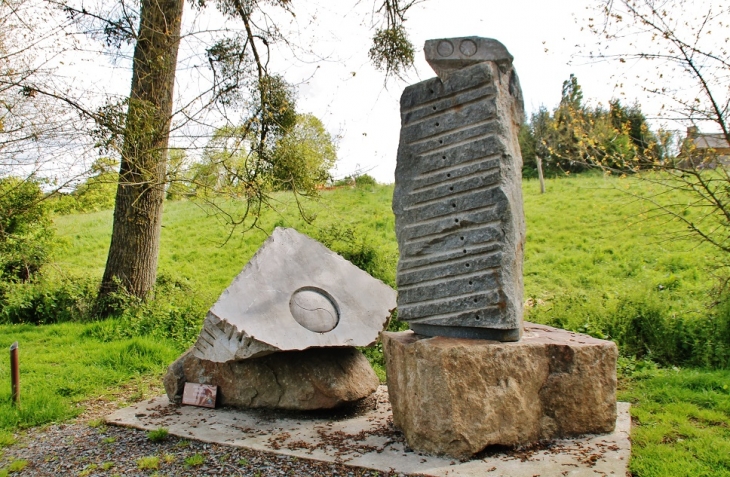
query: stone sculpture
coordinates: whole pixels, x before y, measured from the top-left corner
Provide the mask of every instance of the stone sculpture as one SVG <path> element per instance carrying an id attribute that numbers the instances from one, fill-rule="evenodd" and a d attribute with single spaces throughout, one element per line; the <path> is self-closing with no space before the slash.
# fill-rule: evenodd
<path id="1" fill-rule="evenodd" d="M 185 382 L 217 385 L 218 390 L 218 405 L 251 408 L 271 408 L 293 410 L 313 410 L 334 408 L 361 400 L 374 392 L 380 383 L 364 354 L 354 348 L 331 347 L 273 353 L 263 357 L 224 363 L 217 363 L 195 357 L 191 351 L 186 352 L 171 365 L 164 379 L 164 383 L 170 402 L 181 402 Z"/>
<path id="2" fill-rule="evenodd" d="M 185 382 L 218 385 L 218 403 L 223 405 L 306 410 L 331 408 L 360 400 L 375 391 L 380 382 L 364 356 L 355 346 L 368 346 L 376 342 L 379 334 L 387 325 L 396 303 L 395 291 L 314 240 L 291 229 L 277 228 L 212 307 L 205 318 L 202 330 L 195 345 L 170 366 L 164 380 L 170 402 L 180 402 Z"/>
<path id="3" fill-rule="evenodd" d="M 547 439 L 612 431 L 616 418 L 616 344 L 540 325 L 526 324 L 523 338 L 523 293 L 522 266 L 525 229 L 521 191 L 521 158 L 517 138 L 524 111 L 519 84 L 508 50 L 496 40 L 474 37 L 428 40 L 425 46 L 426 58 L 439 76 L 407 88 L 400 99 L 402 124 L 393 204 L 400 255 L 398 274 L 398 318 L 409 322 L 412 331 L 381 333 L 394 426 L 402 430 L 409 445 L 414 450 L 463 458 L 479 452 L 489 445 L 524 445 Z"/>
<path id="4" fill-rule="evenodd" d="M 503 45 L 496 40 L 474 37 L 428 40 L 425 46 L 426 59 L 439 76 L 406 88 L 401 98 L 401 131 L 393 205 L 400 256 L 397 274 L 399 319 L 408 321 L 411 329 L 420 334 L 515 341 L 521 337 L 523 306 L 522 264 L 525 229 L 521 190 L 521 158 L 517 136 L 524 115 L 521 91 L 511 56 Z"/>
<path id="5" fill-rule="evenodd" d="M 195 357 L 216 362 L 226 362 L 262 356 L 279 351 L 335 346 L 344 347 L 373 345 L 377 340 L 379 332 L 387 326 L 391 311 L 396 305 L 395 291 L 314 240 L 292 229 L 277 228 L 211 308 L 204 322 L 202 331 L 194 347 Z"/>

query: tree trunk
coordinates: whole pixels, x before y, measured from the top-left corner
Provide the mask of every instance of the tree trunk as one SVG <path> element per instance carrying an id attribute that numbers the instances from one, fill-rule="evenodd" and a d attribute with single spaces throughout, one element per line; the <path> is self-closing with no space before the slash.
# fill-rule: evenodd
<path id="1" fill-rule="evenodd" d="M 172 110 L 173 92 L 184 0 L 142 0 L 141 5 L 139 32 L 134 54 L 132 81 L 122 149 L 119 181 L 116 196 L 112 236 L 108 257 L 100 291 L 100 299 L 120 289 L 143 299 L 155 283 L 159 248 L 169 132 Z"/>

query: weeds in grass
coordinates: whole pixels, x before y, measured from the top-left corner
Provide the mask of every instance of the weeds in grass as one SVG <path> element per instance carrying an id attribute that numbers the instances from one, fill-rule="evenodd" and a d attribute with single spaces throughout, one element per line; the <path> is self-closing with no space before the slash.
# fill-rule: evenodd
<path id="1" fill-rule="evenodd" d="M 190 468 L 199 466 L 203 464 L 205 460 L 204 456 L 202 454 L 196 453 L 195 455 L 189 456 L 184 459 L 184 463 L 186 467 Z"/>
<path id="2" fill-rule="evenodd" d="M 4 430 L 0 429 L 0 450 L 4 447 L 10 446 L 16 442 L 16 440 L 12 433 Z"/>
<path id="3" fill-rule="evenodd" d="M 87 466 L 80 472 L 79 471 L 78 477 L 87 477 L 93 473 L 98 467 L 97 465 L 92 463 Z"/>
<path id="4" fill-rule="evenodd" d="M 159 469 L 160 461 L 159 456 L 145 456 L 137 459 L 136 463 L 138 469 L 143 470 L 154 470 Z"/>
<path id="5" fill-rule="evenodd" d="M 88 425 L 93 428 L 104 428 L 106 424 L 105 420 L 103 418 L 99 418 L 97 419 L 89 420 Z"/>
<path id="6" fill-rule="evenodd" d="M 16 459 L 11 462 L 5 469 L 0 469 L 0 477 L 3 477 L 3 471 L 6 475 L 20 472 L 26 468 L 28 464 L 28 461 L 23 459 Z"/>
<path id="7" fill-rule="evenodd" d="M 155 442 L 161 442 L 167 439 L 169 434 L 168 430 L 165 428 L 158 428 L 147 433 L 147 437 L 150 441 Z"/>

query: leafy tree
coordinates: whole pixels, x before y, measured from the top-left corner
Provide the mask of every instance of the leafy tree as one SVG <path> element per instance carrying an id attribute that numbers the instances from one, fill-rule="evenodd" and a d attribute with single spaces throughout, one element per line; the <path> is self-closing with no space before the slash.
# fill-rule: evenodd
<path id="1" fill-rule="evenodd" d="M 54 235 L 47 205 L 44 201 L 45 196 L 38 181 L 12 177 L 0 178 L 0 280 L 8 281 L 19 280 L 25 281 L 31 279 L 49 259 Z"/>
<path id="2" fill-rule="evenodd" d="M 183 5 L 183 0 L 141 1 L 137 31 L 129 27 L 135 23 L 129 15 L 122 19 L 105 17 L 66 4 L 65 8 L 75 17 L 101 19 L 108 43 L 135 42 L 132 86 L 122 129 L 117 122 L 102 125 L 110 131 L 108 137 L 121 137 L 121 163 L 111 244 L 101 288 L 101 296 L 114 293 L 120 286 L 137 297 L 144 297 L 155 281 L 169 132 L 172 118 L 172 95 Z M 243 216 L 229 220 L 232 225 L 240 225 L 252 214 L 254 227 L 262 207 L 270 203 L 258 165 L 273 163 L 277 159 L 269 155 L 276 149 L 270 145 L 294 124 L 294 108 L 287 106 L 287 87 L 279 76 L 268 71 L 270 44 L 282 39 L 279 31 L 266 20 L 259 22 L 257 16 L 265 15 L 264 8 L 272 5 L 293 14 L 291 0 L 258 1 L 218 0 L 215 7 L 229 19 L 243 23 L 243 32 L 231 30 L 232 34 L 217 41 L 206 52 L 215 77 L 211 102 L 228 107 L 248 104 L 249 115 L 240 131 L 242 142 L 248 143 L 252 161 L 232 173 L 233 178 L 246 187 L 246 205 Z M 413 63 L 412 47 L 402 27 L 406 12 L 416 1 L 384 0 L 379 11 L 385 15 L 385 25 L 376 31 L 371 57 L 376 65 L 388 74 L 396 74 Z M 279 168 L 280 172 L 293 170 L 290 164 Z"/>
<path id="3" fill-rule="evenodd" d="M 315 194 L 318 186 L 322 185 L 331 179 L 330 170 L 334 167 L 337 157 L 336 148 L 331 137 L 320 120 L 316 116 L 309 114 L 297 115 L 295 125 L 277 140 L 273 151 L 274 159 L 272 172 L 275 189 L 294 190 L 311 195 Z"/>
<path id="4" fill-rule="evenodd" d="M 31 98 L 34 112 L 47 119 L 32 124 L 54 126 L 41 129 L 45 136 L 30 128 L 17 107 L 1 109 L 9 103 L 0 97 L 0 115 L 4 134 L 12 130 L 16 136 L 0 145 L 0 153 L 13 149 L 0 164 L 0 176 L 15 174 L 31 160 L 30 170 L 50 174 L 34 158 L 87 157 L 85 147 L 95 147 L 111 157 L 118 157 L 120 165 L 111 244 L 100 292 L 101 298 L 122 288 L 137 297 L 144 297 L 155 281 L 162 206 L 168 179 L 180 176 L 167 173 L 170 129 L 184 135 L 185 127 L 219 129 L 243 124 L 242 135 L 259 164 L 272 164 L 276 141 L 295 117 L 295 109 L 282 106 L 288 86 L 269 68 L 277 43 L 295 49 L 295 45 L 277 26 L 281 12 L 294 16 L 292 0 L 216 0 L 212 2 L 195 2 L 195 9 L 214 7 L 226 18 L 227 28 L 209 32 L 186 32 L 186 37 L 204 47 L 200 64 L 210 64 L 210 71 L 201 75 L 204 86 L 198 96 L 176 107 L 173 97 L 184 0 L 172 0 L 131 2 L 124 0 L 86 4 L 64 0 L 53 0 L 38 3 L 31 0 L 3 0 L 0 21 L 18 19 L 27 41 L 5 41 L 6 30 L 0 27 L 0 40 L 20 46 L 11 54 L 0 54 L 0 96 Z M 18 57 L 15 53 L 47 48 L 45 58 L 58 58 L 63 47 L 87 49 L 93 42 L 123 65 L 131 56 L 132 82 L 129 96 L 120 99 L 109 94 L 103 105 L 74 89 L 76 85 L 64 82 L 42 61 L 27 68 L 6 68 L 6 59 Z M 420 0 L 373 0 L 374 38 L 370 58 L 387 76 L 398 75 L 413 63 L 413 48 L 402 26 L 408 9 Z M 262 206 L 268 206 L 270 185 L 254 174 L 247 186 L 245 214 L 228 220 L 235 227 L 250 218 L 254 225 Z M 39 145 L 32 155 L 17 140 L 33 145 L 38 138 L 49 138 L 42 144 L 67 147 L 63 154 L 54 154 Z M 63 114 L 53 115 L 51 107 L 40 107 L 43 102 L 61 107 Z M 61 171 L 87 174 L 87 168 L 63 167 Z M 90 139 L 64 133 L 90 130 Z M 80 31 L 88 34 L 92 41 L 78 40 Z M 14 7 L 32 3 L 33 8 L 19 9 Z M 60 188 L 73 178 L 58 183 Z"/>
<path id="5" fill-rule="evenodd" d="M 320 120 L 311 114 L 297 114 L 293 123 L 286 128 L 281 128 L 270 136 L 275 139 L 263 149 L 257 147 L 254 133 L 246 130 L 246 126 L 220 128 L 215 134 L 202 161 L 192 164 L 186 173 L 191 195 L 212 202 L 218 197 L 245 199 L 251 203 L 255 202 L 257 191 L 292 190 L 301 195 L 316 196 L 318 186 L 325 184 L 330 178 L 329 170 L 333 167 L 336 160 L 336 148 L 331 137 Z"/>
<path id="6" fill-rule="evenodd" d="M 76 202 L 76 209 L 85 212 L 101 210 L 112 208 L 114 204 L 114 196 L 117 184 L 119 162 L 114 159 L 107 157 L 103 157 L 96 160 L 90 168 L 91 176 L 73 191 L 72 196 Z"/>
<path id="7" fill-rule="evenodd" d="M 590 107 L 583 104 L 583 93 L 576 77 L 572 75 L 563 84 L 560 103 L 552 113 L 543 107 L 533 114 L 529 123 L 523 127 L 519 137 L 527 168 L 535 168 L 536 157 L 543 159 L 547 171 L 578 172 L 597 166 L 624 172 L 636 172 L 638 164 L 655 162 L 663 157 L 663 145 L 651 131 L 638 104 L 626 108 L 616 99 L 609 101 L 609 111 L 600 106 Z"/>

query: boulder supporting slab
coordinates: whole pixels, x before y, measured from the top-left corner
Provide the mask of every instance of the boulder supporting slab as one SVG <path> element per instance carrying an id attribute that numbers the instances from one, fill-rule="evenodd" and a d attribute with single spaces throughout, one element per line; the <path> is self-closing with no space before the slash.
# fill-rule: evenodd
<path id="1" fill-rule="evenodd" d="M 412 332 L 382 332 L 382 340 L 386 361 L 387 381 L 395 426 L 403 431 L 409 446 L 419 451 L 462 458 L 471 456 L 491 445 L 522 445 L 555 438 L 612 432 L 616 421 L 616 372 L 617 346 L 612 342 L 541 325 L 526 323 L 521 342 L 502 342 L 440 337 L 429 338 Z"/>
<path id="2" fill-rule="evenodd" d="M 192 347 L 169 367 L 164 379 L 164 385 L 170 402 L 180 403 L 185 382 L 218 385 L 218 405 L 246 408 L 261 408 L 299 410 L 329 409 L 358 401 L 370 395 L 377 389 L 379 382 L 366 357 L 355 348 L 315 348 L 302 351 L 281 352 L 262 357 L 227 363 L 217 363 L 195 357 Z"/>

